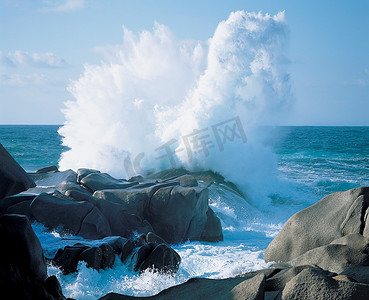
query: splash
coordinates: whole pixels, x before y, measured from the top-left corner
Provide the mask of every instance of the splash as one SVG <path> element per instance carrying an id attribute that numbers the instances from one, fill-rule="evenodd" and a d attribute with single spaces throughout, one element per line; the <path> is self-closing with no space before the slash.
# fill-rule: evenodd
<path id="1" fill-rule="evenodd" d="M 271 16 L 267 14 L 238 11 L 230 14 L 228 19 L 219 23 L 213 36 L 206 43 L 176 39 L 167 27 L 156 23 L 152 32 L 146 31 L 136 34 L 124 28 L 123 44 L 100 48 L 104 58 L 99 65 L 85 65 L 84 74 L 68 88 L 75 99 L 67 103 L 64 112 L 66 122 L 59 132 L 63 137 L 63 144 L 71 149 L 63 153 L 60 162 L 61 169 L 87 167 L 102 170 L 121 178 L 126 178 L 139 173 L 147 173 L 173 167 L 183 166 L 190 169 L 211 169 L 220 173 L 241 186 L 251 187 L 256 191 L 261 187 L 254 182 L 261 182 L 276 169 L 276 161 L 272 151 L 263 145 L 263 140 L 269 136 L 259 125 L 276 124 L 283 117 L 291 102 L 289 74 L 285 71 L 286 59 L 284 52 L 288 30 L 284 12 Z"/>

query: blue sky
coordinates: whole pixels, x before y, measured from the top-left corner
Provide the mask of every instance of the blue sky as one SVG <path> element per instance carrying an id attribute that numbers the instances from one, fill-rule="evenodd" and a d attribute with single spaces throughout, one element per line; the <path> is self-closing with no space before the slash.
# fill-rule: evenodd
<path id="1" fill-rule="evenodd" d="M 66 100 L 71 100 L 71 96 L 66 88 L 71 80 L 76 80 L 83 71 L 84 64 L 100 63 L 101 56 L 95 49 L 100 46 L 114 45 L 122 42 L 123 34 L 122 25 L 134 32 L 145 30 L 151 30 L 155 22 L 167 25 L 178 39 L 189 39 L 205 41 L 212 36 L 219 22 L 228 18 L 230 13 L 237 10 L 256 11 L 273 14 L 285 10 L 290 32 L 288 51 L 290 62 L 288 67 L 292 80 L 292 89 L 295 99 L 295 104 L 283 125 L 369 125 L 369 0 L 347 1 L 298 1 L 294 0 L 284 1 L 242 0 L 215 1 L 109 0 L 60 0 L 56 1 L 0 0 L 0 124 L 61 124 L 65 121 L 61 110 Z"/>

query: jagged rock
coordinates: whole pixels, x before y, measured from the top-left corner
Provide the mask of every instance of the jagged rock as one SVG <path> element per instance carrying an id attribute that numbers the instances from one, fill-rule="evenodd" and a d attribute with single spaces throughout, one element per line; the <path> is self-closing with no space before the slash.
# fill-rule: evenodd
<path id="1" fill-rule="evenodd" d="M 179 254 L 174 250 L 165 244 L 158 244 L 144 260 L 139 267 L 139 271 L 143 271 L 150 268 L 157 270 L 161 272 L 177 272 L 181 261 Z"/>
<path id="2" fill-rule="evenodd" d="M 264 274 L 259 274 L 255 276 L 247 279 L 243 278 L 214 279 L 198 278 L 193 278 L 182 284 L 164 290 L 158 294 L 150 297 L 135 297 L 122 295 L 111 293 L 99 299 L 101 300 L 113 300 L 136 299 L 150 299 L 161 300 L 184 299 L 204 299 L 223 300 L 227 299 L 240 300 L 260 300 L 264 299 L 264 294 L 265 278 Z"/>
<path id="3" fill-rule="evenodd" d="M 369 291 L 369 285 L 337 280 L 330 277 L 322 270 L 314 268 L 306 268 L 288 282 L 285 286 L 278 299 L 286 300 L 293 299 L 339 300 L 351 299 L 360 300 L 368 299 Z"/>
<path id="4" fill-rule="evenodd" d="M 0 143 L 0 199 L 13 195 L 17 194 L 35 186 L 34 182 L 27 174 L 23 169 L 13 158 Z"/>
<path id="5" fill-rule="evenodd" d="M 209 206 L 207 213 L 206 212 L 207 218 L 206 223 L 203 231 L 200 238 L 201 241 L 211 242 L 215 242 L 222 241 L 223 239 L 223 235 L 221 223 L 219 219 L 215 214 L 211 208 Z"/>
<path id="6" fill-rule="evenodd" d="M 362 266 L 352 265 L 339 274 L 340 275 L 345 275 L 360 283 L 369 284 L 369 266 Z"/>
<path id="7" fill-rule="evenodd" d="M 369 255 L 368 251 L 369 247 L 369 237 L 365 237 L 359 234 L 351 234 L 332 241 L 330 244 L 312 249 L 308 251 L 291 261 L 292 265 L 296 266 L 303 265 L 315 265 L 331 272 L 339 273 L 345 270 L 351 265 L 369 266 Z"/>
<path id="8" fill-rule="evenodd" d="M 45 173 L 52 173 L 57 172 L 59 171 L 57 167 L 54 165 L 46 167 L 36 170 L 35 172 L 36 174 Z"/>
<path id="9" fill-rule="evenodd" d="M 113 177 L 106 173 L 99 173 L 95 172 L 89 174 L 81 179 L 80 182 L 82 184 L 93 192 L 98 191 L 96 190 L 117 189 L 124 189 L 132 186 L 138 184 L 137 182 L 129 182 L 125 180 L 120 180 Z"/>
<path id="10" fill-rule="evenodd" d="M 3 299 L 20 299 L 31 300 L 35 299 L 44 300 L 61 300 L 65 299 L 62 293 L 59 283 L 56 278 L 51 277 L 47 278 L 47 271 L 46 264 L 40 242 L 35 234 L 27 217 L 18 215 L 9 215 L 0 216 L 0 238 L 1 242 L 0 253 L 0 283 L 1 297 L 6 297 Z"/>
<path id="11" fill-rule="evenodd" d="M 88 213 L 92 212 L 93 206 L 91 203 L 84 201 L 85 202 L 72 201 L 65 199 L 53 196 L 48 194 L 42 193 L 33 200 L 30 206 L 32 214 L 36 220 L 51 228 L 56 228 L 60 225 L 62 225 L 64 229 L 69 230 L 75 234 L 79 233 L 81 228 L 82 223 Z"/>
<path id="12" fill-rule="evenodd" d="M 178 180 L 180 185 L 183 187 L 194 187 L 198 186 L 198 183 L 196 179 L 191 175 L 187 174 L 188 175 L 183 175 L 175 179 Z"/>
<path id="13" fill-rule="evenodd" d="M 369 187 L 361 187 L 342 192 L 334 193 L 325 197 L 321 200 L 313 205 L 293 215 L 286 223 L 282 229 L 269 245 L 265 252 L 265 261 L 287 262 L 312 249 L 326 245 L 330 243 L 334 240 L 343 236 L 354 233 L 363 234 L 367 225 L 365 217 L 369 203 Z"/>

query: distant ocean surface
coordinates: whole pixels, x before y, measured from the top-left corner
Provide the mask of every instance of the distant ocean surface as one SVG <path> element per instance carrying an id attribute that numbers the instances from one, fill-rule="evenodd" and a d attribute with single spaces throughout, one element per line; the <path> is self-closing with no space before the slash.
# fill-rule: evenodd
<path id="1" fill-rule="evenodd" d="M 305 183 L 310 190 L 321 197 L 329 193 L 363 185 L 369 185 L 369 127 L 323 127 L 280 127 L 276 129 L 278 133 L 276 139 L 270 141 L 270 145 L 278 157 L 278 163 L 280 175 L 297 182 Z M 67 150 L 67 147 L 62 146 L 61 139 L 57 131 L 61 127 L 57 125 L 0 125 L 0 141 L 22 167 L 28 172 L 32 172 L 42 167 L 53 165 L 58 165 L 61 153 Z"/>
<path id="2" fill-rule="evenodd" d="M 56 267 L 49 266 L 48 273 L 57 276 L 61 283 L 66 296 L 79 299 L 95 299 L 111 291 L 138 296 L 146 296 L 154 294 L 170 286 L 184 282 L 192 277 L 223 278 L 237 275 L 245 272 L 267 267 L 263 260 L 264 249 L 278 232 L 287 218 L 297 211 L 314 203 L 323 197 L 331 193 L 369 184 L 369 127 L 278 127 L 273 129 L 274 134 L 266 142 L 276 155 L 278 167 L 276 176 L 281 179 L 277 183 L 264 182 L 271 192 L 269 196 L 273 205 L 272 211 L 278 211 L 273 215 L 264 215 L 245 200 L 229 193 L 221 186 L 214 185 L 209 188 L 210 205 L 221 220 L 224 232 L 224 241 L 219 243 L 188 242 L 173 247 L 183 258 L 178 274 L 173 277 L 147 272 L 141 275 L 137 274 L 118 262 L 113 269 L 98 272 L 81 265 L 78 273 L 64 276 Z M 48 165 L 58 165 L 61 153 L 68 149 L 61 144 L 61 139 L 57 132 L 60 126 L 24 126 L 0 125 L 0 142 L 26 171 L 31 172 Z M 34 228 L 40 240 L 46 255 L 51 255 L 60 247 L 76 243 L 81 238 L 62 235 L 56 232 L 48 232 L 42 225 L 34 224 Z"/>

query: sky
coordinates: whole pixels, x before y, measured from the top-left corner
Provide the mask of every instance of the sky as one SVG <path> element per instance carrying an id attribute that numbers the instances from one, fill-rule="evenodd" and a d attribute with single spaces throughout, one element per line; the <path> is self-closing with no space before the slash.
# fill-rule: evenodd
<path id="1" fill-rule="evenodd" d="M 338 0 L 319 1 L 275 0 L 226 0 L 183 1 L 161 0 L 33 0 L 0 0 L 0 124 L 64 124 L 64 116 L 61 111 L 65 102 L 73 98 L 66 88 L 83 73 L 85 64 L 99 64 L 102 58 L 99 47 L 121 44 L 123 39 L 123 26 L 136 33 L 146 30 L 151 30 L 156 22 L 168 26 L 174 35 L 181 40 L 185 39 L 205 41 L 212 36 L 219 22 L 226 19 L 232 11 L 243 10 L 274 14 L 284 10 L 289 27 L 288 47 L 287 51 L 289 59 L 288 68 L 291 78 L 294 105 L 281 125 L 369 125 L 369 0 L 346 1 Z"/>

